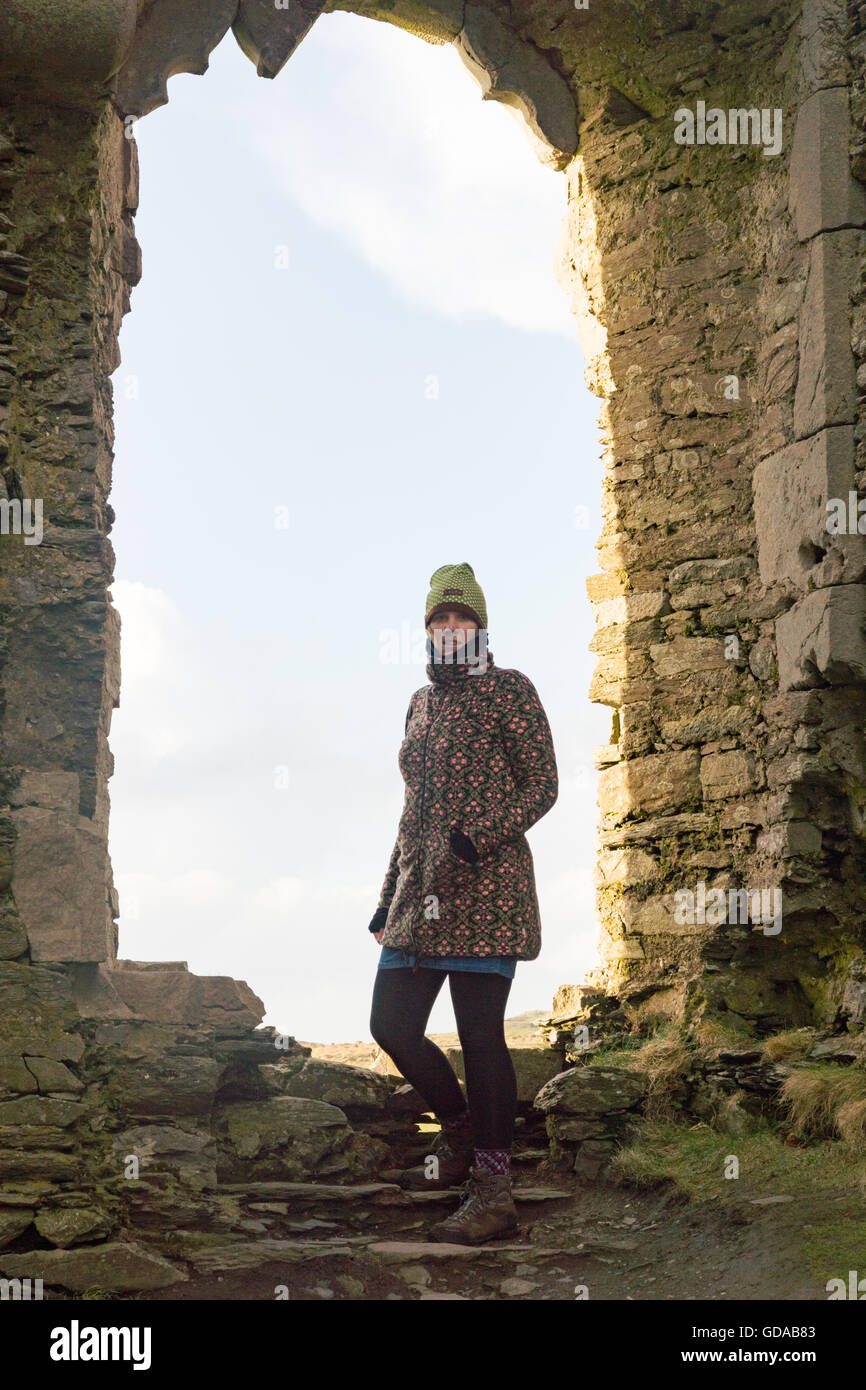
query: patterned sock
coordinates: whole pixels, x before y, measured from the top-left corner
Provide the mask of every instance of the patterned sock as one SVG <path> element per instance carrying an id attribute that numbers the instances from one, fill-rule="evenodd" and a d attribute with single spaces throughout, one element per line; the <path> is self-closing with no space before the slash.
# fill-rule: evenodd
<path id="1" fill-rule="evenodd" d="M 510 1149 L 475 1149 L 475 1166 L 485 1172 L 497 1174 L 506 1174 L 510 1172 Z"/>

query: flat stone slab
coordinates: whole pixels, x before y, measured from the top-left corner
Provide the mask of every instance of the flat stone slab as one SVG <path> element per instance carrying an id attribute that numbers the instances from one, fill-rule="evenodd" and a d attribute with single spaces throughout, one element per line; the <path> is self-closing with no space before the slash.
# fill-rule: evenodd
<path id="1" fill-rule="evenodd" d="M 34 1208 L 12 1208 L 0 1212 L 0 1247 L 4 1247 L 13 1241 L 28 1228 L 35 1214 Z"/>
<path id="2" fill-rule="evenodd" d="M 526 1187 L 512 1186 L 512 1196 L 515 1203 L 522 1202 L 536 1203 L 570 1198 L 576 1195 L 571 1191 L 547 1187 Z M 421 1204 L 453 1200 L 460 1192 L 462 1188 L 458 1187 L 434 1190 L 427 1192 L 422 1190 L 400 1189 L 412 1202 Z"/>
<path id="3" fill-rule="evenodd" d="M 572 1248 L 572 1253 L 583 1254 L 591 1254 L 595 1252 L 608 1253 L 606 1252 L 617 1253 L 629 1252 L 640 1247 L 638 1240 L 600 1237 L 577 1242 Z"/>
<path id="4" fill-rule="evenodd" d="M 317 1218 L 312 1218 L 307 1220 L 291 1221 L 287 1223 L 289 1230 L 300 1234 L 317 1230 L 333 1230 L 338 1227 L 338 1223 L 334 1221 L 324 1220 Z"/>
<path id="5" fill-rule="evenodd" d="M 272 1263 L 295 1264 L 314 1258 L 348 1256 L 352 1254 L 353 1242 L 343 1238 L 332 1238 L 318 1241 L 266 1239 L 249 1242 L 242 1241 L 197 1252 L 187 1257 L 196 1270 L 201 1273 L 252 1268 L 259 1265 Z"/>
<path id="6" fill-rule="evenodd" d="M 571 1198 L 575 1195 L 572 1191 L 545 1186 L 527 1187 L 512 1185 L 512 1194 L 514 1201 L 533 1202 L 541 1202 Z"/>
<path id="7" fill-rule="evenodd" d="M 166 1287 L 187 1280 L 187 1275 L 167 1260 L 145 1249 L 134 1242 L 111 1242 L 104 1244 L 67 1250 L 34 1250 L 24 1253 L 8 1254 L 0 1251 L 0 1272 L 7 1277 L 41 1278 L 48 1287 L 59 1286 L 78 1293 L 93 1288 L 114 1292 L 134 1292 Z"/>
<path id="8" fill-rule="evenodd" d="M 514 1254 L 531 1255 L 533 1260 L 547 1256 L 558 1256 L 572 1252 L 561 1248 L 552 1248 L 523 1243 L 490 1243 L 474 1246 L 446 1242 L 398 1241 L 371 1242 L 366 1248 L 365 1253 L 375 1256 L 387 1263 L 394 1263 L 406 1260 L 420 1260 L 469 1259 L 492 1255 L 503 1255 L 508 1259 Z"/>
<path id="9" fill-rule="evenodd" d="M 509 1243 L 474 1246 L 428 1241 L 382 1241 L 373 1236 L 364 1235 L 351 1237 L 331 1237 L 318 1240 L 260 1239 L 253 1241 L 240 1240 L 213 1247 L 179 1252 L 180 1257 L 188 1260 L 197 1272 L 206 1273 L 253 1268 L 270 1263 L 296 1264 L 315 1258 L 333 1258 L 369 1255 L 386 1263 L 452 1258 L 465 1259 L 494 1255 L 500 1256 L 509 1261 L 559 1256 L 573 1252 L 563 1247 L 544 1247 L 522 1243 Z"/>
<path id="10" fill-rule="evenodd" d="M 323 1198 L 347 1201 L 376 1195 L 382 1192 L 398 1192 L 402 1190 L 397 1184 L 385 1183 L 374 1183 L 346 1185 L 283 1181 L 232 1184 L 219 1184 L 219 1192 L 238 1193 L 258 1198 L 269 1197 L 282 1199 L 299 1198 Z"/>

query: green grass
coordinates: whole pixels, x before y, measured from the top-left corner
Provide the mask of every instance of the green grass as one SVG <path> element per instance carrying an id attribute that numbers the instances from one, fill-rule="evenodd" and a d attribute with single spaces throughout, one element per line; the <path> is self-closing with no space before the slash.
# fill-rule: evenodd
<path id="1" fill-rule="evenodd" d="M 640 1071 L 640 1064 L 638 1054 L 641 1044 L 639 1040 L 627 1040 L 621 1045 L 607 1045 L 591 1055 L 588 1060 L 589 1065 L 602 1068 L 611 1067 L 634 1071 Z"/>
<path id="2" fill-rule="evenodd" d="M 645 1121 L 636 1140 L 613 1157 L 613 1172 L 627 1184 L 647 1189 L 669 1184 L 684 1197 L 693 1202 L 719 1201 L 732 1205 L 755 1197 L 785 1194 L 805 1203 L 831 1190 L 838 1197 L 848 1196 L 861 1206 L 866 1196 L 866 1159 L 853 1153 L 849 1147 L 829 1139 L 806 1146 L 790 1145 L 768 1122 L 753 1118 L 751 1132 L 739 1135 L 721 1133 L 702 1123 L 688 1126 L 671 1122 Z M 724 1177 L 727 1156 L 734 1154 L 739 1162 L 739 1178 Z"/>
<path id="3" fill-rule="evenodd" d="M 832 1277 L 839 1277 L 848 1282 L 849 1269 L 856 1269 L 860 1278 L 866 1276 L 866 1220 L 834 1220 L 803 1226 L 802 1249 L 811 1272 L 824 1284 Z"/>

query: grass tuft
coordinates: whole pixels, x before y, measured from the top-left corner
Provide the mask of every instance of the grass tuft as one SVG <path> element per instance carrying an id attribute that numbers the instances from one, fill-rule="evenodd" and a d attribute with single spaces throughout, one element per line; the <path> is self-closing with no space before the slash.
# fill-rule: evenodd
<path id="1" fill-rule="evenodd" d="M 805 1058 L 814 1046 L 815 1030 L 806 1028 L 783 1032 L 767 1038 L 763 1044 L 763 1055 L 768 1062 L 780 1062 Z"/>
<path id="2" fill-rule="evenodd" d="M 817 1064 L 796 1068 L 783 1082 L 779 1095 L 780 1102 L 787 1111 L 793 1136 L 803 1138 L 840 1138 L 847 1143 L 862 1141 L 866 1116 L 866 1072 L 831 1064 Z M 839 1119 L 844 1115 L 841 1127 Z"/>

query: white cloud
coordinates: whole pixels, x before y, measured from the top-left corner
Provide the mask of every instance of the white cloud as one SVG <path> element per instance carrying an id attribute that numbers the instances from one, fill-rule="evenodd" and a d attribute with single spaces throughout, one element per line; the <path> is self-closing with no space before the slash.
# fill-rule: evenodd
<path id="1" fill-rule="evenodd" d="M 149 915 L 156 920 L 169 909 L 175 908 L 190 911 L 223 906 L 237 895 L 238 887 L 235 881 L 226 875 L 207 868 L 196 868 L 162 878 L 151 873 L 128 873 L 117 876 L 116 884 L 121 902 L 122 919 L 136 920 Z"/>
<path id="2" fill-rule="evenodd" d="M 170 647 L 179 645 L 183 619 L 177 606 L 167 593 L 136 581 L 116 580 L 111 587 L 113 601 L 121 616 L 121 634 L 124 689 L 147 679 L 157 677 L 170 669 L 171 659 Z"/>
<path id="3" fill-rule="evenodd" d="M 189 704 L 196 685 L 191 633 L 178 606 L 167 592 L 137 581 L 117 580 L 111 587 L 112 598 L 121 618 L 121 703 L 112 720 L 112 748 L 115 753 L 138 765 L 179 755 L 187 749 L 198 725 Z"/>
<path id="4" fill-rule="evenodd" d="M 318 225 L 333 232 L 356 249 L 411 303 L 456 320 L 491 317 L 524 330 L 550 332 L 576 339 L 576 324 L 553 276 L 553 260 L 566 207 L 565 176 L 540 164 L 514 113 L 499 103 L 485 100 L 452 45 L 433 46 L 391 26 L 340 13 L 320 18 L 314 31 L 317 48 L 331 52 L 335 70 L 352 74 L 330 89 L 326 121 L 309 122 L 302 83 L 286 82 L 264 115 L 260 103 L 239 104 L 234 111 L 285 193 Z M 297 66 L 305 60 L 303 45 L 291 62 Z"/>
<path id="5" fill-rule="evenodd" d="M 277 915 L 290 914 L 300 907 L 315 904 L 340 908 L 347 904 L 366 906 L 377 899 L 381 884 L 352 885 L 303 879 L 299 877 L 283 876 L 267 882 L 254 894 L 253 901 L 257 907 Z"/>

